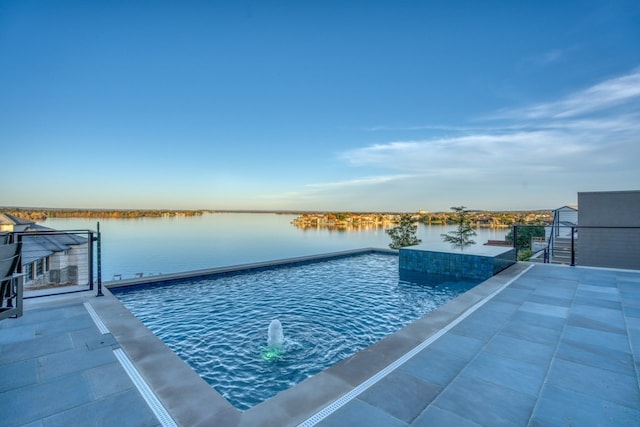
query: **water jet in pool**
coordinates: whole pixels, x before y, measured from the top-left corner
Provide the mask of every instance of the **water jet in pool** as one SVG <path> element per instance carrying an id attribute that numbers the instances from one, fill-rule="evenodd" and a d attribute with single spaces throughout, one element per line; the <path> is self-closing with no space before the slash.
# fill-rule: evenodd
<path id="1" fill-rule="evenodd" d="M 263 352 L 262 357 L 265 361 L 269 362 L 273 362 L 279 360 L 282 355 L 284 336 L 282 327 L 281 322 L 277 319 L 273 319 L 269 325 L 268 332 L 267 349 Z"/>

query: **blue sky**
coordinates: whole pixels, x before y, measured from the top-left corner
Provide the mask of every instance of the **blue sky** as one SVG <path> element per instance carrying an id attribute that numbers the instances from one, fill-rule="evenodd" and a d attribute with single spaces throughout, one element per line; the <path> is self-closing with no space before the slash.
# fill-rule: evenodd
<path id="1" fill-rule="evenodd" d="M 0 5 L 0 143 L 3 165 L 0 169 L 0 206 L 105 208 L 229 209 L 375 211 L 443 211 L 455 206 L 492 210 L 548 209 L 576 203 L 578 191 L 640 190 L 640 3 L 636 1 L 438 2 L 418 1 L 284 2 L 254 1 L 55 1 L 1 0 Z"/>

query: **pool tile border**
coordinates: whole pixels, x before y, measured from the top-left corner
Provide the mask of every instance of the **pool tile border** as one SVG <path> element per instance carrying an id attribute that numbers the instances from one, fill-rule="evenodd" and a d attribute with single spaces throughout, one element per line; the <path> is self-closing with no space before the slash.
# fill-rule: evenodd
<path id="1" fill-rule="evenodd" d="M 107 288 L 113 287 L 110 282 L 105 289 L 105 296 L 91 301 L 93 307 L 128 357 L 172 417 L 179 425 L 278 426 L 298 425 L 378 373 L 448 325 L 476 304 L 490 296 L 530 266 L 526 263 L 518 263 L 480 284 L 452 301 L 339 363 L 254 407 L 244 412 L 238 410 L 229 403 L 130 313 Z M 269 263 L 262 263 L 196 272 L 196 276 L 230 273 L 253 268 L 265 268 L 286 264 L 286 260 Z M 390 251 L 368 248 L 363 250 L 341 252 L 333 255 L 343 257 L 379 251 L 386 252 Z M 292 259 L 296 263 L 307 263 L 329 258 L 332 254 Z M 189 278 L 188 272 L 169 278 L 164 276 L 155 282 Z M 139 283 L 149 283 L 148 277 L 115 285 L 130 286 Z"/>

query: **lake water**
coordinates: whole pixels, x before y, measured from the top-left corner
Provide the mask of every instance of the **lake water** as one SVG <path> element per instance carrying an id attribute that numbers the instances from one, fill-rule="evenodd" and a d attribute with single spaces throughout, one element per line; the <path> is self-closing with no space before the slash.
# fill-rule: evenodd
<path id="1" fill-rule="evenodd" d="M 214 213 L 191 217 L 176 217 L 125 219 L 99 219 L 102 238 L 102 276 L 104 281 L 112 280 L 116 274 L 124 278 L 133 278 L 136 274 L 155 275 L 273 260 L 371 247 L 387 248 L 391 240 L 383 228 L 342 231 L 323 229 L 300 229 L 291 224 L 296 215 L 256 213 Z M 39 223 L 45 226 L 60 230 L 79 229 L 96 229 L 97 219 L 51 218 Z M 441 234 L 452 230 L 456 226 L 431 226 L 419 224 L 417 235 L 424 243 L 441 241 Z M 476 230 L 478 235 L 473 238 L 479 245 L 489 240 L 502 240 L 509 229 L 481 229 Z"/>

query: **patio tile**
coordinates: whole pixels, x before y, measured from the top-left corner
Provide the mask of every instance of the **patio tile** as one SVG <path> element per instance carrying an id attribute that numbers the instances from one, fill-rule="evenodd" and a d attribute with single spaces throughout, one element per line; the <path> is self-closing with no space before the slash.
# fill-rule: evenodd
<path id="1" fill-rule="evenodd" d="M 487 324 L 500 326 L 506 322 L 512 315 L 517 307 L 511 304 L 506 305 L 510 308 L 506 311 L 504 305 L 493 303 L 490 301 L 485 304 L 480 309 L 469 315 L 464 323 L 487 323 Z"/>
<path id="2" fill-rule="evenodd" d="M 486 353 L 493 354 L 518 360 L 538 366 L 547 368 L 556 350 L 556 343 L 550 344 L 544 344 L 532 341 L 528 339 L 524 339 L 516 338 L 502 333 L 497 335 L 488 343 L 484 350 Z"/>
<path id="3" fill-rule="evenodd" d="M 475 356 L 478 351 L 485 345 L 486 341 L 472 337 L 465 336 L 450 332 L 441 337 L 429 346 L 428 349 L 433 350 L 438 350 L 455 356 L 461 359 L 468 360 Z"/>
<path id="4" fill-rule="evenodd" d="M 567 325 L 563 332 L 562 339 L 569 342 L 588 343 L 592 345 L 622 352 L 630 353 L 629 341 L 628 337 L 622 334 L 602 331 L 595 329 L 578 327 L 578 326 Z"/>
<path id="5" fill-rule="evenodd" d="M 614 301 L 605 299 L 601 299 L 596 296 L 590 296 L 582 294 L 576 296 L 574 303 L 577 305 L 598 307 L 611 309 L 618 310 L 622 310 L 622 303 L 618 300 Z"/>
<path id="6" fill-rule="evenodd" d="M 477 378 L 484 381 L 509 388 L 515 391 L 536 397 L 544 381 L 547 371 L 547 365 L 542 366 L 524 362 L 510 358 L 503 357 L 489 353 L 481 353 L 478 357 L 471 362 L 464 370 L 461 375 Z"/>
<path id="7" fill-rule="evenodd" d="M 118 343 L 115 339 L 110 333 L 102 334 L 94 337 L 95 338 L 88 339 L 82 344 L 84 349 L 85 348 L 91 351 L 91 350 L 95 350 L 99 348 L 106 347 L 113 349 L 120 347 Z"/>
<path id="8" fill-rule="evenodd" d="M 83 375 L 86 380 L 94 399 L 100 399 L 106 396 L 124 391 L 133 388 L 134 386 L 128 375 L 124 370 L 119 362 L 104 365 L 84 371 Z"/>
<path id="9" fill-rule="evenodd" d="M 536 314 L 549 316 L 561 318 L 566 318 L 569 312 L 568 308 L 564 306 L 560 306 L 549 304 L 544 304 L 527 301 L 528 302 L 523 303 L 519 310 Z"/>
<path id="10" fill-rule="evenodd" d="M 38 324 L 38 327 L 35 332 L 37 336 L 58 335 L 60 334 L 87 328 L 87 326 L 93 324 L 91 318 L 82 305 L 84 310 L 84 314 L 68 317 L 62 317 Z"/>
<path id="11" fill-rule="evenodd" d="M 453 412 L 442 409 L 432 405 L 427 408 L 411 425 L 415 427 L 452 426 L 461 427 L 480 427 L 481 425 L 472 421 L 462 417 Z"/>
<path id="12" fill-rule="evenodd" d="M 0 329 L 0 346 L 5 346 L 32 340 L 37 338 L 37 330 L 39 326 L 36 324 L 20 325 L 16 324 L 9 328 Z M 6 319 L 5 322 L 8 320 L 15 320 L 13 319 Z"/>
<path id="13" fill-rule="evenodd" d="M 73 344 L 68 333 L 55 336 L 49 336 L 38 338 L 34 338 L 18 343 L 7 344 L 0 347 L 0 364 L 37 357 L 58 352 L 69 350 L 73 349 Z M 1 330 L 0 335 L 5 332 Z"/>
<path id="14" fill-rule="evenodd" d="M 531 295 L 526 302 L 533 303 L 544 304 L 553 306 L 564 307 L 566 308 L 571 306 L 573 302 L 572 298 L 563 298 L 555 297 L 540 295 Z"/>
<path id="15" fill-rule="evenodd" d="M 630 353 L 615 350 L 584 342 L 580 342 L 569 340 L 564 340 L 559 344 L 556 356 L 557 358 L 611 371 L 626 375 L 635 376 L 636 374 L 634 366 L 634 361 Z"/>
<path id="16" fill-rule="evenodd" d="M 350 402 L 348 405 L 344 406 L 316 425 L 323 427 L 339 427 L 350 426 L 387 427 L 404 427 L 409 425 L 396 418 L 384 411 L 358 399 Z"/>
<path id="17" fill-rule="evenodd" d="M 541 396 L 532 417 L 530 426 L 637 426 L 640 419 L 640 411 L 623 406 L 617 405 L 608 401 L 551 385 L 543 387 Z"/>
<path id="18" fill-rule="evenodd" d="M 450 330 L 451 333 L 477 339 L 487 341 L 503 328 L 503 323 L 493 320 L 487 319 L 480 320 L 477 318 L 471 318 L 471 316 L 465 320 L 467 321 L 462 322 Z M 481 316 L 485 317 L 486 313 Z"/>
<path id="19" fill-rule="evenodd" d="M 397 418 L 407 423 L 411 423 L 440 392 L 442 388 L 432 383 L 426 382 L 415 376 L 409 375 L 406 371 L 396 370 L 384 378 L 359 396 L 359 399 L 385 411 Z"/>
<path id="20" fill-rule="evenodd" d="M 532 278 L 551 279 L 574 279 L 575 275 L 575 270 L 565 266 L 545 265 L 540 268 L 533 268 L 530 272 Z"/>
<path id="21" fill-rule="evenodd" d="M 444 387 L 457 376 L 467 364 L 469 359 L 436 349 L 428 349 L 421 352 L 402 365 L 399 370 L 433 384 Z"/>
<path id="22" fill-rule="evenodd" d="M 540 278 L 529 277 L 532 273 L 530 270 L 526 275 L 522 277 L 518 280 L 510 285 L 507 289 L 516 289 L 527 292 L 527 294 L 532 292 L 544 281 Z"/>
<path id="23" fill-rule="evenodd" d="M 598 284 L 589 284 L 581 282 L 578 286 L 577 293 L 583 292 L 596 293 L 600 298 L 604 298 L 608 296 L 617 299 L 619 295 L 619 291 L 616 285 L 612 286 L 602 286 L 599 281 Z"/>
<path id="24" fill-rule="evenodd" d="M 537 287 L 533 293 L 533 295 L 543 297 L 557 298 L 564 299 L 573 299 L 575 295 L 576 288 L 577 282 L 573 281 L 568 282 L 564 282 L 556 280 L 551 280 Z"/>
<path id="25" fill-rule="evenodd" d="M 558 342 L 560 335 L 560 331 L 525 323 L 517 322 L 511 322 L 504 327 L 501 334 L 546 345 L 554 345 Z M 541 316 L 545 318 L 550 316 Z"/>
<path id="26" fill-rule="evenodd" d="M 640 318 L 640 307 L 625 307 L 623 312 L 624 312 L 625 317 L 630 318 L 628 317 Z"/>
<path id="27" fill-rule="evenodd" d="M 579 298 L 583 301 L 585 301 L 584 305 L 592 305 L 601 301 L 606 301 L 612 303 L 618 303 L 619 305 L 621 299 L 620 294 L 617 288 L 600 287 L 589 285 L 581 285 L 576 292 L 576 298 Z"/>
<path id="28" fill-rule="evenodd" d="M 609 270 L 583 269 L 579 273 L 579 279 L 581 284 L 586 285 L 593 285 L 601 287 L 617 287 L 616 273 Z"/>
<path id="29" fill-rule="evenodd" d="M 496 300 L 492 300 L 484 305 L 484 309 L 491 312 L 500 313 L 502 318 L 507 318 L 504 316 L 509 316 L 513 314 L 519 307 L 520 303 L 514 303 Z"/>
<path id="30" fill-rule="evenodd" d="M 636 358 L 636 361 L 640 362 L 640 330 L 636 329 L 629 329 L 628 336 L 632 351 Z M 637 371 L 640 372 L 640 370 Z"/>
<path id="31" fill-rule="evenodd" d="M 575 304 L 568 319 L 569 325 L 593 329 L 622 334 L 626 333 L 626 325 L 621 310 L 614 310 L 606 308 Z"/>
<path id="32" fill-rule="evenodd" d="M 629 308 L 640 308 L 640 298 L 634 296 L 622 295 L 621 297 L 621 301 L 624 307 Z"/>
<path id="33" fill-rule="evenodd" d="M 531 289 L 525 289 L 509 286 L 493 298 L 493 301 L 498 302 L 510 303 L 518 305 L 525 301 L 531 293 Z"/>
<path id="34" fill-rule="evenodd" d="M 38 381 L 38 373 L 36 359 L 25 359 L 10 364 L 0 365 L 0 393 L 26 386 L 36 384 Z"/>
<path id="35" fill-rule="evenodd" d="M 102 337 L 103 333 L 102 335 L 92 321 L 91 323 L 86 323 L 85 328 L 75 330 L 70 332 L 69 335 L 75 347 L 80 347 L 85 346 L 87 341 L 94 340 L 98 337 Z M 109 333 L 104 335 L 110 335 Z"/>
<path id="36" fill-rule="evenodd" d="M 17 426 L 38 420 L 69 409 L 88 403 L 91 399 L 90 391 L 81 374 L 73 374 L 57 378 L 53 380 L 15 389 L 10 392 L 0 393 L 0 408 L 11 408 L 11 416 L 3 418 L 3 422 L 8 427 L 13 425 Z"/>
<path id="37" fill-rule="evenodd" d="M 131 390 L 117 394 L 105 399 L 96 400 L 84 405 L 78 406 L 43 419 L 44 427 L 64 427 L 78 425 L 78 421 L 82 420 L 81 424 L 85 426 L 126 426 L 153 427 L 161 425 L 158 420 L 137 391 Z"/>
<path id="38" fill-rule="evenodd" d="M 637 378 L 633 376 L 618 374 L 610 371 L 560 359 L 556 359 L 552 364 L 547 380 L 547 384 L 570 390 L 632 408 L 640 408 L 640 393 Z"/>
<path id="39" fill-rule="evenodd" d="M 438 407 L 453 412 L 462 417 L 483 425 L 502 425 L 507 426 L 526 425 L 535 404 L 536 399 L 530 396 L 505 387 L 485 382 L 472 377 L 460 376 L 453 381 L 432 404 Z"/>
<path id="40" fill-rule="evenodd" d="M 35 310 L 28 310 L 29 315 L 16 319 L 12 319 L 13 324 L 21 326 L 39 325 L 43 323 L 47 323 L 66 318 L 87 314 L 86 310 L 83 305 L 72 303 L 74 304 L 68 304 L 58 305 L 54 307 L 42 307 Z"/>
<path id="41" fill-rule="evenodd" d="M 632 317 L 630 316 L 626 318 L 627 325 L 629 329 L 636 330 L 640 330 L 640 318 L 636 317 Z"/>
<path id="42" fill-rule="evenodd" d="M 81 348 L 44 356 L 38 358 L 39 372 L 42 379 L 47 379 L 67 374 L 71 372 L 75 372 L 107 364 L 116 362 L 117 360 L 110 347 L 106 347 L 91 351 Z"/>
<path id="43" fill-rule="evenodd" d="M 510 320 L 511 323 L 518 326 L 524 327 L 529 325 L 554 330 L 560 332 L 565 327 L 566 319 L 538 314 L 525 311 L 517 311 Z"/>
<path id="44" fill-rule="evenodd" d="M 621 296 L 623 296 L 636 299 L 640 298 L 640 291 L 638 288 L 640 281 L 633 281 L 626 279 L 618 279 L 617 284 L 618 289 Z"/>

